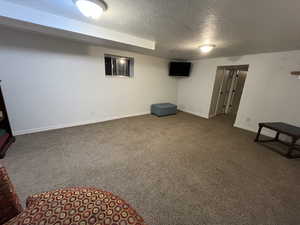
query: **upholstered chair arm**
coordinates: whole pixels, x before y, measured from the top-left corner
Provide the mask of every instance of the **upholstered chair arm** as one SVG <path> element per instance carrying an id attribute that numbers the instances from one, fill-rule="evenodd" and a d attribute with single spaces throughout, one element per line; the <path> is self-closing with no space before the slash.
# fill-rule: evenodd
<path id="1" fill-rule="evenodd" d="M 19 199 L 15 191 L 15 189 L 11 182 L 9 177 L 8 176 L 6 168 L 0 164 L 0 224 L 3 224 L 16 216 L 20 213 L 22 212 L 22 207 L 20 203 Z"/>

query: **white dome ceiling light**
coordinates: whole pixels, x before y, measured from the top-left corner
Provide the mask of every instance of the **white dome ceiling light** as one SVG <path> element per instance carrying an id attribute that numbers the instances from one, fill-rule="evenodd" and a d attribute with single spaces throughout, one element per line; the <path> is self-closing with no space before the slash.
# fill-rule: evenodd
<path id="1" fill-rule="evenodd" d="M 205 44 L 207 45 L 203 45 L 199 47 L 199 48 L 202 53 L 207 53 L 213 50 L 216 46 L 217 45 L 209 44 Z"/>
<path id="2" fill-rule="evenodd" d="M 122 65 L 126 63 L 126 59 L 125 58 L 121 58 L 119 62 L 121 63 L 119 64 L 123 64 Z"/>
<path id="3" fill-rule="evenodd" d="M 103 12 L 107 10 L 107 5 L 104 1 L 100 0 L 73 0 L 73 1 L 78 8 L 81 13 L 88 18 L 97 19 L 101 16 Z"/>

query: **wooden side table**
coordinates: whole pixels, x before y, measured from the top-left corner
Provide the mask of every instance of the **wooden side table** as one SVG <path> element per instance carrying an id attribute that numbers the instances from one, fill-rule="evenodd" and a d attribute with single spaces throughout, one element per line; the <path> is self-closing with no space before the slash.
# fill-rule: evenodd
<path id="1" fill-rule="evenodd" d="M 300 158 L 300 155 L 294 155 L 292 154 L 294 150 L 297 150 L 299 146 L 295 143 L 300 139 L 300 127 L 297 127 L 286 123 L 280 122 L 270 122 L 268 123 L 259 123 L 259 127 L 255 141 L 256 142 L 279 142 L 289 146 L 288 151 L 285 155 L 288 158 Z M 274 139 L 264 140 L 259 140 L 260 134 L 263 127 L 273 130 L 277 132 L 276 135 Z M 280 134 L 284 134 L 291 137 L 291 143 L 287 143 L 280 140 L 279 139 Z"/>

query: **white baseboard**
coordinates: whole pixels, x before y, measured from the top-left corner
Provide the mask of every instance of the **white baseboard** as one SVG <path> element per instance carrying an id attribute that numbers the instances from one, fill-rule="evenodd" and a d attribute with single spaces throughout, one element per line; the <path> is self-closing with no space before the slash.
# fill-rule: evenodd
<path id="1" fill-rule="evenodd" d="M 273 138 L 275 137 L 276 133 L 275 131 L 270 130 L 266 128 L 264 128 L 263 130 L 262 128 L 261 134 L 268 137 Z M 234 128 L 235 127 L 245 130 L 250 131 L 256 133 L 257 133 L 258 129 L 258 125 L 257 128 L 249 127 L 251 126 L 240 125 L 234 124 Z M 290 142 L 290 140 L 291 140 L 289 136 L 282 134 L 280 136 L 280 140 L 288 142 Z M 298 141 L 297 144 L 300 144 L 300 141 Z"/>
<path id="2" fill-rule="evenodd" d="M 250 131 L 254 133 L 257 133 L 258 129 L 258 125 L 257 128 L 255 128 L 248 126 L 243 125 L 239 125 L 235 123 L 234 126 L 234 127 L 245 130 Z M 269 137 L 274 137 L 275 132 L 270 130 L 263 129 L 261 132 L 261 134 L 266 136 Z"/>
<path id="3" fill-rule="evenodd" d="M 187 110 L 179 109 L 177 110 L 184 112 L 197 116 L 207 119 L 208 119 L 210 118 L 206 115 L 202 115 L 196 112 L 191 111 Z"/>
<path id="4" fill-rule="evenodd" d="M 98 123 L 108 121 L 125 118 L 130 117 L 145 115 L 149 114 L 149 112 L 140 112 L 142 113 L 126 114 L 128 115 L 109 117 L 98 120 L 93 120 L 83 121 L 71 123 L 67 123 L 58 125 L 54 125 L 36 128 L 22 130 L 14 131 L 14 135 L 21 135 L 33 133 L 41 132 L 59 129 L 73 127 L 85 125 Z"/>

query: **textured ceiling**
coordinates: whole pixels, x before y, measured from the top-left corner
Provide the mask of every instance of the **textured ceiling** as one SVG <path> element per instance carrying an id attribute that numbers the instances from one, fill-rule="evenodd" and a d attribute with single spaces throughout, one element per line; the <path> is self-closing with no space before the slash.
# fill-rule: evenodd
<path id="1" fill-rule="evenodd" d="M 276 51 L 280 51 L 300 49 L 300 19 L 299 15 L 300 9 L 300 0 L 253 0 L 249 1 L 237 0 L 105 0 L 109 7 L 107 12 L 103 14 L 100 20 L 94 21 L 83 17 L 74 5 L 72 0 L 6 0 L 6 1 L 23 5 L 44 11 L 94 24 L 140 37 L 156 41 L 156 50 L 152 52 L 145 50 L 145 54 L 150 54 L 168 58 L 187 59 L 193 59 L 207 57 L 236 56 L 240 55 Z M 197 48 L 200 44 L 209 43 L 216 44 L 217 48 L 212 52 L 206 55 L 201 54 Z"/>

